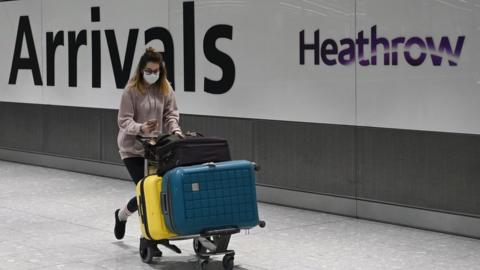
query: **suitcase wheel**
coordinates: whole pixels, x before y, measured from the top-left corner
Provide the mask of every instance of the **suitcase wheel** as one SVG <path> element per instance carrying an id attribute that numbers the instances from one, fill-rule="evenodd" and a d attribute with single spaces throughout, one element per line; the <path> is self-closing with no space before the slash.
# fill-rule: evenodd
<path id="1" fill-rule="evenodd" d="M 142 262 L 149 264 L 152 262 L 154 257 L 160 257 L 163 255 L 156 245 L 152 244 L 149 243 L 147 239 L 141 238 L 140 240 L 139 253 L 142 260 Z"/>
<path id="2" fill-rule="evenodd" d="M 225 270 L 232 270 L 234 267 L 234 256 L 230 254 L 228 254 L 223 257 L 222 263 Z"/>
<path id="3" fill-rule="evenodd" d="M 153 258 L 153 249 L 150 247 L 145 247 L 140 249 L 140 256 L 142 260 L 142 262 L 149 264 L 152 262 Z"/>
<path id="4" fill-rule="evenodd" d="M 265 228 L 266 226 L 266 222 L 262 220 L 260 220 L 259 223 L 259 227 L 261 228 Z"/>

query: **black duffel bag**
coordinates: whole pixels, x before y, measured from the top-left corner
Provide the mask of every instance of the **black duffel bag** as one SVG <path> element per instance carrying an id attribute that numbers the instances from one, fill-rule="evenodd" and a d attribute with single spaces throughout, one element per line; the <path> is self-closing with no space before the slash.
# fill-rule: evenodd
<path id="1" fill-rule="evenodd" d="M 173 168 L 181 166 L 186 166 L 200 164 L 208 162 L 219 162 L 231 160 L 228 143 L 226 139 L 213 137 L 205 137 L 198 133 L 185 133 L 183 138 L 175 134 L 159 135 L 156 139 L 142 140 L 145 150 L 145 158 L 157 164 L 157 175 L 162 176 L 168 171 Z"/>

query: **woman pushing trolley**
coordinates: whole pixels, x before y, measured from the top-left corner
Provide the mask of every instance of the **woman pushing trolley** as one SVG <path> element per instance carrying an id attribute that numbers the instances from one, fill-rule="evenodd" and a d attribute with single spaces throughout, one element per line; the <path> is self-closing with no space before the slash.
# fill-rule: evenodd
<path id="1" fill-rule="evenodd" d="M 123 96 L 118 118 L 120 129 L 118 140 L 121 155 L 136 185 L 136 198 L 131 199 L 126 206 L 115 211 L 115 235 L 117 239 L 123 239 L 127 218 L 138 209 L 142 234 L 139 251 L 142 262 L 151 263 L 154 257 L 161 257 L 162 253 L 157 245 L 162 245 L 180 254 L 181 250 L 170 242 L 176 240 L 193 239 L 193 248 L 203 269 L 207 266 L 210 256 L 224 255 L 222 263 L 225 269 L 233 269 L 235 252 L 227 249 L 231 235 L 256 226 L 265 227 L 265 222 L 259 220 L 256 197 L 255 172 L 258 168 L 255 163 L 243 160 L 231 160 L 228 142 L 223 138 L 207 137 L 197 133 L 182 133 L 178 123 L 179 116 L 173 92 L 166 79 L 166 69 L 160 54 L 148 48 L 138 66 L 136 75 L 131 80 Z M 159 74 L 152 78 L 151 74 Z"/>

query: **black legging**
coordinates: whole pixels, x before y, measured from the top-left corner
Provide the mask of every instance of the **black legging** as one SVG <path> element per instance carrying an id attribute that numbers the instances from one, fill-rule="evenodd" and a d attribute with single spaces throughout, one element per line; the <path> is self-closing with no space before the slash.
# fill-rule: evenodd
<path id="1" fill-rule="evenodd" d="M 135 185 L 142 179 L 143 179 L 145 175 L 144 172 L 144 167 L 145 159 L 142 157 L 130 157 L 132 158 L 127 158 L 123 160 L 130 175 Z M 134 197 L 127 203 L 127 208 L 129 212 L 134 213 L 138 208 L 136 197 Z"/>

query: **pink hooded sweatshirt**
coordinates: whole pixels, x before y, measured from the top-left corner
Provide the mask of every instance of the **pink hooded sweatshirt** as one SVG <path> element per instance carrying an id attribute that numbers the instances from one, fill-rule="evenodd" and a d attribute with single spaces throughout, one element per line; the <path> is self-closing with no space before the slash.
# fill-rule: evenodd
<path id="1" fill-rule="evenodd" d="M 142 157 L 144 154 L 143 146 L 136 139 L 136 135 L 141 135 L 145 136 L 154 135 L 160 133 L 172 133 L 176 131 L 181 131 L 179 124 L 179 115 L 174 92 L 170 85 L 168 95 L 164 95 L 161 90 L 152 86 L 147 88 L 147 92 L 145 95 L 134 89 L 127 86 L 123 93 L 118 114 L 118 121 L 119 131 L 117 139 L 121 159 L 132 157 Z M 143 134 L 140 130 L 141 125 L 148 120 L 158 120 L 157 129 L 150 134 Z"/>

